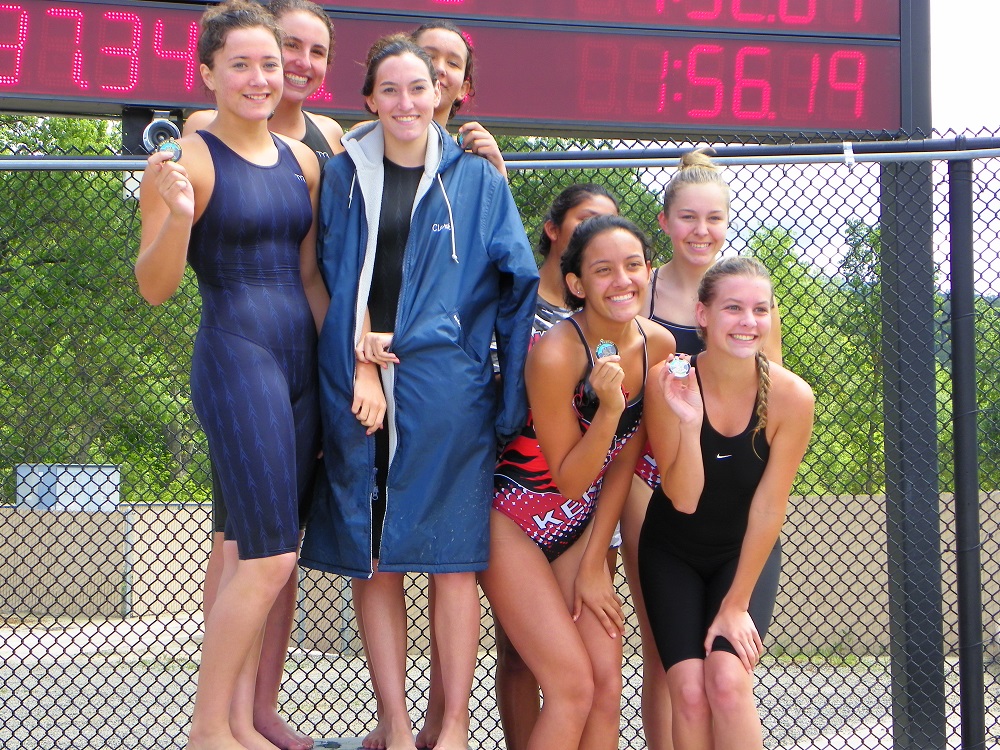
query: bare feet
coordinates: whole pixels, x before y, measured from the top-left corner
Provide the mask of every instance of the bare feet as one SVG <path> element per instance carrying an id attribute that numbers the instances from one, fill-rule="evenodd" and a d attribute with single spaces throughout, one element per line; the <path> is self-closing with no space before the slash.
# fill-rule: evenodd
<path id="1" fill-rule="evenodd" d="M 418 750 L 426 749 L 430 750 L 436 747 L 440 733 L 440 725 L 439 720 L 432 720 L 429 715 L 425 720 L 424 724 L 416 736 L 415 745 Z"/>
<path id="2" fill-rule="evenodd" d="M 280 750 L 264 736 L 254 729 L 242 730 L 234 729 L 233 734 L 238 741 L 241 747 L 247 750 Z"/>
<path id="3" fill-rule="evenodd" d="M 467 735 L 463 738 L 456 738 L 456 741 L 450 742 L 443 737 L 435 741 L 434 750 L 468 750 L 469 746 Z"/>
<path id="4" fill-rule="evenodd" d="M 469 742 L 469 723 L 467 719 L 465 722 L 458 721 L 452 722 L 450 726 L 439 726 L 433 737 L 433 745 L 427 745 L 435 750 L 468 750 Z M 418 735 L 417 747 L 420 747 Z"/>
<path id="5" fill-rule="evenodd" d="M 362 739 L 361 745 L 368 750 L 385 750 L 387 739 L 388 729 L 380 719 L 375 728 Z"/>
<path id="6" fill-rule="evenodd" d="M 416 750 L 414 740 L 411 723 L 407 714 L 401 721 L 394 722 L 391 718 L 379 724 L 385 727 L 385 746 L 386 750 Z"/>
<path id="7" fill-rule="evenodd" d="M 258 712 L 254 717 L 254 728 L 280 750 L 310 750 L 314 745 L 313 739 L 296 731 L 276 712 L 262 717 Z"/>
<path id="8" fill-rule="evenodd" d="M 245 750 L 247 749 L 230 734 L 214 734 L 208 735 L 201 733 L 192 732 L 188 739 L 187 750 Z"/>

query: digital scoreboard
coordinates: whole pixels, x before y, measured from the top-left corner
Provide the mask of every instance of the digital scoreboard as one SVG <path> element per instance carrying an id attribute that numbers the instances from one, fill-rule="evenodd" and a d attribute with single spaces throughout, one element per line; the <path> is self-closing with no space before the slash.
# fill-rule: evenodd
<path id="1" fill-rule="evenodd" d="M 335 60 L 324 87 L 312 98 L 309 109 L 347 120 L 365 118 L 360 92 L 365 54 L 372 41 L 384 33 L 411 29 L 430 18 L 451 18 L 468 34 L 476 51 L 477 95 L 463 114 L 511 131 L 633 135 L 879 131 L 907 130 L 901 25 L 901 0 L 371 0 L 323 3 L 336 27 Z M 120 113 L 125 106 L 174 109 L 212 106 L 201 82 L 195 55 L 198 18 L 205 3 L 114 0 L 0 0 L 0 110 L 93 114 Z"/>

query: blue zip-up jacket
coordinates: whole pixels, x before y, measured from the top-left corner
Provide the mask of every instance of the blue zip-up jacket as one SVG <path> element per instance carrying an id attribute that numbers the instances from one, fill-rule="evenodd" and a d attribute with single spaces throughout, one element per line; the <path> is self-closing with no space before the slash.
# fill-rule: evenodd
<path id="1" fill-rule="evenodd" d="M 390 461 L 387 482 L 387 512 L 381 539 L 380 571 L 445 573 L 483 570 L 489 561 L 489 517 L 497 440 L 505 440 L 521 430 L 527 415 L 523 370 L 530 339 L 538 276 L 532 251 L 506 181 L 485 159 L 462 152 L 442 128 L 434 124 L 411 218 L 392 348 L 400 363 L 382 371 L 388 406 L 384 429 L 390 430 Z M 307 567 L 357 577 L 371 577 L 375 442 L 351 411 L 354 394 L 355 354 L 369 295 L 382 196 L 384 144 L 381 125 L 372 122 L 345 135 L 345 150 L 324 167 L 319 216 L 318 262 L 332 300 L 319 339 L 320 379 L 326 485 L 320 487 L 309 518 L 300 562 Z M 490 357 L 490 341 L 496 335 L 502 382 L 497 388 Z"/>

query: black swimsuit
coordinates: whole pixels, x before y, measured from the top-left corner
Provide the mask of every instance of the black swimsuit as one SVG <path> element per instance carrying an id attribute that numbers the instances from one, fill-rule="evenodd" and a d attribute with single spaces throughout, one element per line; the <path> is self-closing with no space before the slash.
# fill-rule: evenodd
<path id="1" fill-rule="evenodd" d="M 703 639 L 732 583 L 747 530 L 750 505 L 768 462 L 770 448 L 762 430 L 754 434 L 758 421 L 756 406 L 747 427 L 735 437 L 718 434 L 704 414 L 700 440 L 705 481 L 696 511 L 690 514 L 676 510 L 659 485 L 654 491 L 643 524 L 638 547 L 640 581 L 653 633 L 665 670 L 683 660 L 705 657 Z M 755 586 L 748 609 L 762 640 L 770 622 L 780 574 L 780 543 L 776 543 Z M 727 640 L 717 637 L 712 649 L 736 652 Z"/>
<path id="2" fill-rule="evenodd" d="M 678 324 L 655 315 L 652 311 L 656 298 L 656 286 L 660 267 L 653 272 L 651 296 L 651 302 L 649 319 L 663 327 L 671 333 L 675 340 L 677 354 L 695 355 L 704 350 L 704 343 L 699 336 L 695 327 Z M 636 465 L 635 472 L 651 489 L 655 489 L 659 483 L 660 477 L 650 444 L 647 442 L 643 453 Z"/>
<path id="3" fill-rule="evenodd" d="M 326 162 L 333 156 L 333 148 L 319 128 L 308 114 L 303 112 L 305 123 L 305 132 L 300 141 L 314 151 L 317 157 L 321 171 Z"/>

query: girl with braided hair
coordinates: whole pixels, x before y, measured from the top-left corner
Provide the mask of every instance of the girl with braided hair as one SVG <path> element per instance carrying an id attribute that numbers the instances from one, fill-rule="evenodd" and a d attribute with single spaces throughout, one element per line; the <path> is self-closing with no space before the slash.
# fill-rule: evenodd
<path id="1" fill-rule="evenodd" d="M 771 331 L 772 287 L 766 268 L 753 258 L 729 257 L 710 267 L 700 283 L 695 321 L 706 348 L 690 359 L 690 373 L 670 367 L 673 359 L 689 359 L 681 354 L 653 368 L 643 414 L 662 479 L 650 500 L 638 545 L 639 575 L 646 609 L 666 676 L 672 709 L 673 743 L 676 750 L 763 748 L 761 725 L 753 697 L 752 671 L 765 651 L 762 644 L 771 616 L 780 574 L 780 529 L 785 518 L 789 492 L 811 436 L 814 397 L 806 382 L 766 357 L 762 350 Z"/>

